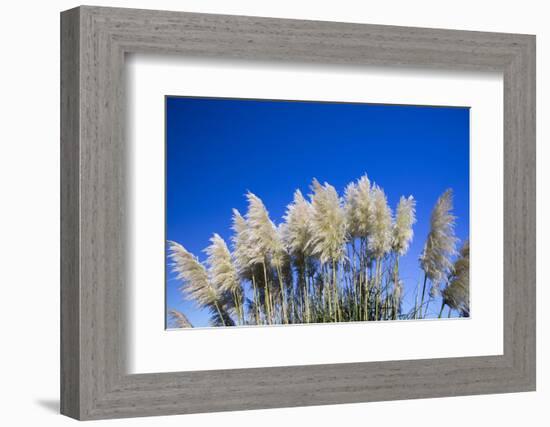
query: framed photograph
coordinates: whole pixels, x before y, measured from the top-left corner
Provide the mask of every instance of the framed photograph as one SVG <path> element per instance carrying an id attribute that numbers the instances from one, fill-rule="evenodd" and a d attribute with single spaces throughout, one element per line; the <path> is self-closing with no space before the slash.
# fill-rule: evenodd
<path id="1" fill-rule="evenodd" d="M 81 420 L 390 400 L 535 390 L 535 36 L 528 35 L 382 26 L 83 6 L 61 13 L 61 233 L 61 412 Z"/>

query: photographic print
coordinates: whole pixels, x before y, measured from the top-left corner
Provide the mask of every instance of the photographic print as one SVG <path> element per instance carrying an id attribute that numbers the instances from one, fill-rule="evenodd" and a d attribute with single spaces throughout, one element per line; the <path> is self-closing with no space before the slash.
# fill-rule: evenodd
<path id="1" fill-rule="evenodd" d="M 257 326 L 351 322 L 394 321 L 470 317 L 469 250 L 469 178 L 470 108 L 459 106 L 429 106 L 166 96 L 166 325 L 168 329 L 185 328 Z"/>

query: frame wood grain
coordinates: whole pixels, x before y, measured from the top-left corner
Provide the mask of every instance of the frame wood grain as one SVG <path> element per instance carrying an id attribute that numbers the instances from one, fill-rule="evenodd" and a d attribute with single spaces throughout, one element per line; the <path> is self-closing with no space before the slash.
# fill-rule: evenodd
<path id="1" fill-rule="evenodd" d="M 508 34 L 291 20 L 83 6 L 61 13 L 61 413 L 81 420 L 329 404 L 535 390 L 535 36 Z M 504 83 L 504 355 L 497 356 L 284 367 L 130 375 L 126 373 L 125 291 L 127 272 L 126 255 L 126 187 L 124 62 L 126 53 L 174 53 L 196 57 L 235 58 L 354 65 L 367 64 L 424 67 L 455 70 L 486 70 L 503 72 Z"/>

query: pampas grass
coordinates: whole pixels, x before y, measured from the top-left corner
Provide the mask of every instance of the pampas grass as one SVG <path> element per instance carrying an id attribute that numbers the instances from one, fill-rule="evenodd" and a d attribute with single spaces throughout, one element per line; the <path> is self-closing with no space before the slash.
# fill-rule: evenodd
<path id="1" fill-rule="evenodd" d="M 177 279 L 182 280 L 183 285 L 180 289 L 189 299 L 194 301 L 201 306 L 207 306 L 211 304 L 215 304 L 219 299 L 219 295 L 217 291 L 211 284 L 208 279 L 208 275 L 205 267 L 201 264 L 197 258 L 190 253 L 181 245 L 175 242 L 169 242 L 170 257 L 173 262 L 173 271 L 177 273 Z"/>
<path id="2" fill-rule="evenodd" d="M 252 274 L 252 270 L 251 266 L 253 265 L 252 259 L 256 256 L 250 247 L 249 228 L 247 222 L 237 209 L 233 209 L 233 220 L 232 229 L 234 233 L 232 239 L 234 250 L 233 254 L 237 271 L 241 278 L 246 279 L 251 279 Z"/>
<path id="3" fill-rule="evenodd" d="M 342 202 L 334 187 L 326 183 L 322 185 L 314 178 L 311 188 L 312 189 L 311 200 L 312 207 L 311 224 L 311 231 L 312 235 L 309 244 L 313 255 L 317 257 L 322 264 L 339 261 L 344 256 L 344 244 L 346 236 L 346 225 L 344 211 L 342 207 Z"/>
<path id="4" fill-rule="evenodd" d="M 405 285 L 399 271 L 399 259 L 409 251 L 414 235 L 413 227 L 416 221 L 416 201 L 412 196 L 400 198 L 393 215 L 385 191 L 365 175 L 346 186 L 342 198 L 331 184 L 313 180 L 308 199 L 297 189 L 286 209 L 282 223 L 274 224 L 262 199 L 251 192 L 246 193 L 247 209 L 245 215 L 233 209 L 231 248 L 219 234 L 214 233 L 206 250 L 206 259 L 204 264 L 177 242 L 168 242 L 173 271 L 182 283 L 181 289 L 185 297 L 211 311 L 211 325 L 316 323 L 342 321 L 368 321 L 396 319 L 423 318 L 429 314 L 424 302 L 427 281 L 431 284 L 430 299 L 438 297 L 437 290 L 447 283 L 442 293 L 442 307 L 446 306 L 464 316 L 469 316 L 468 286 L 469 246 L 465 244 L 458 259 L 454 261 L 456 240 L 454 233 L 455 217 L 452 213 L 452 191 L 448 190 L 439 197 L 432 211 L 429 231 L 420 259 L 420 266 L 425 275 L 421 301 L 407 313 L 402 313 Z M 185 324 L 183 315 L 169 314 L 175 323 Z"/>
<path id="5" fill-rule="evenodd" d="M 289 251 L 293 256 L 302 258 L 310 255 L 309 243 L 312 239 L 312 235 L 311 220 L 313 212 L 312 207 L 305 199 L 300 190 L 295 190 L 293 202 L 287 206 L 286 212 L 284 218 L 285 222 L 281 224 L 283 241 Z"/>
<path id="6" fill-rule="evenodd" d="M 269 214 L 261 199 L 249 191 L 246 196 L 248 203 L 248 211 L 246 216 L 246 220 L 249 228 L 248 241 L 249 251 L 252 255 L 251 262 L 254 265 L 261 265 L 263 272 L 265 298 L 267 301 L 267 309 L 266 316 L 269 323 L 274 323 L 276 314 L 275 311 L 275 302 L 272 276 L 268 270 L 269 266 L 275 268 L 279 289 L 278 288 L 281 309 L 280 314 L 284 322 L 288 324 L 288 315 L 282 275 L 282 271 L 283 265 L 287 257 L 280 233 L 269 217 Z"/>
<path id="7" fill-rule="evenodd" d="M 386 196 L 383 190 L 380 187 L 376 186 L 372 190 L 372 194 L 374 209 L 372 231 L 369 242 L 369 248 L 374 258 L 379 259 L 383 258 L 391 249 L 392 241 L 392 213 L 390 208 L 388 205 Z"/>
<path id="8" fill-rule="evenodd" d="M 180 311 L 171 308 L 168 312 L 169 320 L 169 324 L 171 328 L 192 328 L 193 326 L 186 316 Z"/>
<path id="9" fill-rule="evenodd" d="M 311 217 L 313 213 L 313 209 L 310 203 L 305 199 L 300 190 L 295 190 L 294 197 L 292 202 L 287 206 L 285 214 L 283 218 L 285 222 L 280 225 L 280 229 L 283 242 L 292 258 L 297 277 L 297 291 L 294 293 L 299 297 L 294 306 L 298 308 L 298 318 L 301 313 L 303 322 L 310 322 L 311 318 L 310 297 L 310 285 L 309 281 L 311 268 L 311 248 L 309 243 L 312 239 Z"/>
<path id="10" fill-rule="evenodd" d="M 242 290 L 238 274 L 230 252 L 225 241 L 219 235 L 215 233 L 210 240 L 212 244 L 204 250 L 207 255 L 208 275 L 213 288 L 218 290 L 222 293 L 229 293 L 233 301 L 233 307 L 236 312 L 238 323 L 244 323 L 244 312 L 242 298 Z"/>
<path id="11" fill-rule="evenodd" d="M 325 283 L 329 286 L 324 286 L 325 291 L 323 297 L 328 308 L 328 319 L 336 321 L 341 318 L 340 296 L 338 292 L 337 277 L 337 270 L 338 264 L 344 255 L 344 244 L 346 240 L 346 224 L 344 211 L 341 200 L 334 187 L 327 183 L 322 185 L 314 178 L 311 188 L 312 192 L 310 196 L 312 207 L 311 225 L 312 235 L 309 243 L 313 255 L 319 259 L 322 267 L 322 273 L 325 277 Z"/>
<path id="12" fill-rule="evenodd" d="M 201 307 L 208 308 L 215 312 L 219 316 L 218 320 L 227 327 L 226 316 L 222 310 L 223 300 L 220 290 L 213 285 L 210 281 L 205 267 L 201 264 L 197 258 L 190 253 L 181 245 L 175 242 L 169 242 L 170 257 L 173 262 L 173 271 L 177 273 L 177 278 L 183 281 L 181 289 L 187 299 L 195 301 Z"/>
<path id="13" fill-rule="evenodd" d="M 433 209 L 430 221 L 431 228 L 422 254 L 420 258 L 420 263 L 422 268 L 430 280 L 435 283 L 439 283 L 452 265 L 450 257 L 455 254 L 455 247 L 457 239 L 454 234 L 455 217 L 451 212 L 453 208 L 452 199 L 452 190 L 448 189 L 438 199 Z"/>
<path id="14" fill-rule="evenodd" d="M 442 291 L 443 299 L 439 318 L 441 315 L 445 305 L 449 306 L 449 313 L 453 310 L 457 310 L 461 316 L 468 317 L 470 312 L 469 293 L 469 267 L 470 269 L 469 254 L 470 250 L 469 245 L 469 241 L 467 240 L 462 247 L 460 251 L 460 256 L 455 262 L 448 279 L 448 286 Z"/>
<path id="15" fill-rule="evenodd" d="M 210 240 L 212 244 L 206 248 L 205 251 L 208 256 L 207 263 L 209 266 L 209 271 L 210 280 L 213 286 L 221 291 L 227 291 L 236 293 L 240 293 L 240 284 L 237 272 L 232 259 L 231 254 L 224 240 L 219 235 L 215 233 Z"/>
<path id="16" fill-rule="evenodd" d="M 430 230 L 422 253 L 420 257 L 420 264 L 422 269 L 425 273 L 421 304 L 421 311 L 424 301 L 427 280 L 429 279 L 431 283 L 430 298 L 438 296 L 441 282 L 446 276 L 452 264 L 451 257 L 456 254 L 456 244 L 457 240 L 454 233 L 455 217 L 451 212 L 453 208 L 452 195 L 452 190 L 448 189 L 438 199 L 433 209 L 430 220 Z M 427 312 L 427 305 L 424 311 Z"/>
<path id="17" fill-rule="evenodd" d="M 415 207 L 416 203 L 412 195 L 407 198 L 402 196 L 397 207 L 396 212 L 395 224 L 393 225 L 392 246 L 392 250 L 402 257 L 406 253 L 413 238 L 414 233 L 413 230 L 413 226 L 416 221 L 415 214 Z"/>
<path id="18" fill-rule="evenodd" d="M 373 186 L 372 193 L 374 211 L 372 232 L 369 238 L 369 250 L 376 263 L 376 270 L 373 284 L 375 295 L 375 319 L 378 320 L 380 307 L 382 299 L 382 291 L 381 287 L 382 277 L 382 268 L 383 258 L 388 254 L 391 249 L 392 239 L 392 212 L 388 205 L 384 191 L 377 186 Z"/>
<path id="19" fill-rule="evenodd" d="M 401 297 L 403 285 L 399 277 L 399 258 L 407 252 L 414 235 L 413 226 L 416 221 L 415 212 L 416 202 L 412 196 L 406 198 L 402 195 L 397 207 L 395 220 L 392 231 L 392 250 L 394 254 L 393 277 L 394 289 L 392 318 L 396 319 L 401 311 Z"/>
<path id="20" fill-rule="evenodd" d="M 348 233 L 351 238 L 367 238 L 372 232 L 375 219 L 375 205 L 370 182 L 366 174 L 356 182 L 351 183 L 346 187 L 345 194 L 345 208 Z"/>
<path id="21" fill-rule="evenodd" d="M 248 210 L 246 218 L 249 229 L 249 236 L 248 240 L 249 252 L 252 256 L 250 262 L 253 264 L 260 264 L 265 262 L 269 262 L 275 265 L 281 265 L 284 251 L 283 245 L 276 227 L 269 217 L 269 214 L 261 199 L 249 191 L 246 196 L 248 203 Z"/>

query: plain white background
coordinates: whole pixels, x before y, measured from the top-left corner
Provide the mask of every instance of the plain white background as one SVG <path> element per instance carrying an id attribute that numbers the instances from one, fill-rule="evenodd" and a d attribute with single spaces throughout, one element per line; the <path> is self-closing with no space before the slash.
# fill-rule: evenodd
<path id="1" fill-rule="evenodd" d="M 5 3 L 2 9 L 2 51 L 0 71 L 0 150 L 0 252 L 0 312 L 1 342 L 0 361 L 3 371 L 0 380 L 1 421 L 3 425 L 63 426 L 75 422 L 58 415 L 59 301 L 59 11 L 79 4 L 72 1 L 31 2 Z M 452 2 L 415 0 L 373 2 L 340 0 L 336 2 L 285 0 L 199 0 L 115 1 L 96 1 L 102 5 L 354 22 L 492 31 L 517 32 L 537 34 L 538 196 L 538 392 L 527 393 L 299 408 L 109 421 L 105 425 L 135 426 L 162 425 L 212 426 L 303 425 L 329 426 L 342 425 L 396 425 L 421 426 L 436 424 L 448 427 L 487 423 L 500 426 L 548 425 L 550 418 L 550 372 L 547 367 L 549 318 L 544 302 L 550 294 L 544 287 L 549 275 L 542 269 L 548 258 L 548 226 L 544 223 L 548 215 L 548 172 L 543 169 L 550 159 L 544 141 L 548 139 L 548 125 L 543 121 L 550 113 L 547 77 L 550 73 L 548 12 L 543 1 L 470 1 Z"/>

